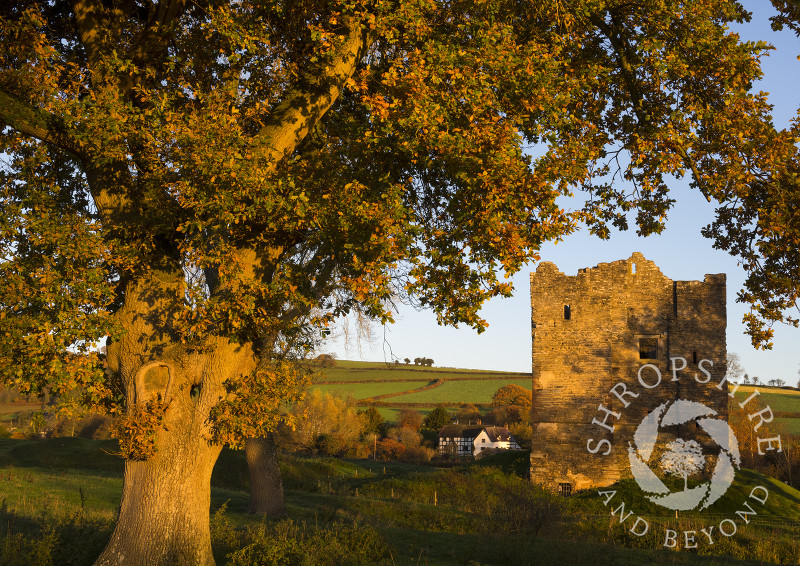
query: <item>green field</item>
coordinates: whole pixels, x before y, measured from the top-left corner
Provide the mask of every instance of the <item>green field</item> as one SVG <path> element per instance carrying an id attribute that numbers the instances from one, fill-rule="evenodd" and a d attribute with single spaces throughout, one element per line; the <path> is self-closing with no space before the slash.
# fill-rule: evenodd
<path id="1" fill-rule="evenodd" d="M 768 405 L 774 413 L 793 413 L 800 416 L 800 391 L 796 390 L 759 386 L 740 386 L 735 393 L 735 399 L 741 403 L 751 395 L 756 388 L 760 394 L 746 405 L 745 409 L 760 410 Z M 795 417 L 776 417 L 775 422 L 786 433 L 800 436 L 800 418 Z"/>
<path id="2" fill-rule="evenodd" d="M 735 396 L 740 402 L 745 400 L 749 396 L 757 389 L 760 394 L 750 404 L 758 404 L 763 407 L 769 405 L 773 412 L 777 412 L 800 413 L 800 391 L 795 390 L 756 386 L 740 386 L 737 390 Z"/>
<path id="3" fill-rule="evenodd" d="M 371 397 L 416 389 L 435 382 L 433 381 L 418 381 L 414 382 L 398 381 L 376 382 L 353 384 L 321 384 L 315 385 L 311 388 L 318 390 L 323 393 L 337 393 L 343 396 L 351 395 L 356 399 L 365 399 Z"/>
<path id="4" fill-rule="evenodd" d="M 511 379 L 507 381 L 487 380 L 478 380 L 448 381 L 438 387 L 429 390 L 391 398 L 391 402 L 402 403 L 433 403 L 486 404 L 491 403 L 493 394 L 501 387 L 508 384 L 515 384 L 528 389 L 532 388 L 530 378 L 524 379 Z"/>
<path id="5" fill-rule="evenodd" d="M 491 379 L 518 379 L 530 374 L 510 372 L 503 372 L 450 368 L 426 367 L 402 364 L 398 365 L 378 362 L 363 362 L 342 360 L 337 362 L 335 367 L 322 369 L 318 382 L 323 383 L 333 381 L 381 381 L 417 379 L 428 379 L 433 380 L 444 378 L 449 380 L 458 379 L 480 378 Z"/>
<path id="6" fill-rule="evenodd" d="M 528 389 L 532 388 L 530 374 L 518 372 L 502 372 L 449 368 L 425 367 L 401 364 L 389 364 L 373 362 L 337 361 L 336 366 L 318 371 L 313 388 L 324 393 L 334 393 L 344 397 L 351 396 L 358 401 L 382 395 L 409 392 L 380 400 L 379 411 L 387 422 L 397 422 L 401 408 L 410 407 L 425 415 L 431 410 L 431 404 L 442 403 L 456 405 L 472 404 L 485 406 L 491 403 L 492 397 L 499 388 L 509 384 L 515 384 Z M 434 383 L 438 380 L 445 380 L 442 384 L 420 392 L 411 392 Z"/>
<path id="7" fill-rule="evenodd" d="M 502 386 L 513 383 L 527 389 L 531 388 L 531 374 L 448 368 L 428 367 L 400 364 L 389 364 L 377 362 L 362 362 L 341 360 L 334 367 L 324 369 L 317 375 L 315 388 L 325 393 L 334 392 L 360 400 L 387 394 L 414 390 L 433 383 L 440 378 L 446 380 L 442 385 L 420 392 L 394 396 L 381 401 L 380 412 L 388 422 L 396 422 L 401 408 L 410 406 L 425 414 L 430 411 L 430 404 L 445 403 L 459 405 L 465 404 L 490 405 L 493 394 Z M 740 403 L 757 388 L 760 394 L 756 401 L 762 407 L 769 405 L 775 413 L 800 413 L 800 391 L 763 386 L 743 386 L 737 390 L 736 398 Z M 777 417 L 775 422 L 780 424 L 786 433 L 800 435 L 800 417 Z"/>

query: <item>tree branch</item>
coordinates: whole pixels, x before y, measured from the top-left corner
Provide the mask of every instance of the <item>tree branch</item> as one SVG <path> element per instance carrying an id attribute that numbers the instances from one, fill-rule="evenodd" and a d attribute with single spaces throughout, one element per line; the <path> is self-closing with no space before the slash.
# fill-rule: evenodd
<path id="1" fill-rule="evenodd" d="M 72 6 L 80 40 L 86 51 L 90 67 L 93 67 L 95 63 L 99 60 L 104 50 L 106 42 L 102 35 L 102 23 L 104 8 L 101 0 L 72 0 Z"/>
<path id="2" fill-rule="evenodd" d="M 50 113 L 27 104 L 0 86 L 0 123 L 10 127 L 26 135 L 36 138 L 43 142 L 54 145 L 80 159 L 84 152 L 83 146 L 73 137 L 69 134 L 61 118 Z"/>
<path id="3" fill-rule="evenodd" d="M 629 55 L 633 53 L 628 42 L 622 39 L 613 26 L 608 24 L 604 19 L 596 15 L 592 15 L 589 20 L 608 38 L 618 62 L 621 74 L 626 87 L 633 100 L 633 109 L 639 123 L 648 126 L 652 124 L 645 114 L 643 106 L 644 97 L 638 85 L 634 68 Z M 669 143 L 682 159 L 685 165 L 691 170 L 700 191 L 707 201 L 711 201 L 695 161 L 682 144 L 669 140 Z"/>
<path id="4" fill-rule="evenodd" d="M 366 47 L 365 33 L 358 22 L 351 21 L 347 37 L 336 53 L 331 58 L 327 66 L 322 69 L 313 69 L 304 75 L 298 83 L 272 111 L 265 121 L 265 125 L 258 134 L 269 146 L 269 163 L 273 168 L 286 156 L 292 153 L 298 145 L 333 104 L 340 94 L 346 80 L 351 77 Z"/>
<path id="5" fill-rule="evenodd" d="M 187 0 L 166 0 L 159 3 L 150 18 L 143 32 L 138 40 L 134 42 L 134 48 L 130 54 L 131 59 L 138 65 L 144 66 L 145 61 L 152 58 L 160 60 L 167 51 L 169 37 L 173 29 L 173 25 L 184 12 L 187 5 Z"/>

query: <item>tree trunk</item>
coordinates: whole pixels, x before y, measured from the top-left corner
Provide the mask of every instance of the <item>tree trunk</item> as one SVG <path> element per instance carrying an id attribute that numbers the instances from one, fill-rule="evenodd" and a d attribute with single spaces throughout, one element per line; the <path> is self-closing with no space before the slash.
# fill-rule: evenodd
<path id="1" fill-rule="evenodd" d="M 179 341 L 170 326 L 182 302 L 183 271 L 176 269 L 171 272 L 152 270 L 127 285 L 124 304 L 116 316 L 125 331 L 119 340 L 107 346 L 107 374 L 124 392 L 126 410 L 136 442 L 121 438 L 124 453 L 127 449 L 120 513 L 116 527 L 106 548 L 96 562 L 96 566 L 213 566 L 209 521 L 210 503 L 210 477 L 222 446 L 212 444 L 211 409 L 227 395 L 224 382 L 252 373 L 256 366 L 255 356 L 250 344 L 238 344 L 222 337 L 208 336 L 202 344 L 191 346 Z M 164 417 L 155 426 L 141 416 L 153 412 Z M 155 453 L 138 450 L 154 439 Z"/>
<path id="2" fill-rule="evenodd" d="M 160 437 L 158 454 L 146 461 L 126 461 L 122 496 L 119 519 L 107 547 L 96 562 L 97 566 L 114 565 L 155 566 L 180 565 L 213 566 L 215 562 L 212 554 L 209 524 L 210 498 L 210 479 L 214 464 L 221 450 L 220 446 L 211 446 L 205 439 L 188 437 L 176 431 Z"/>
<path id="3" fill-rule="evenodd" d="M 273 435 L 269 433 L 266 437 L 246 439 L 245 450 L 250 480 L 250 499 L 249 512 L 271 516 L 282 516 L 286 513 L 283 488 Z"/>

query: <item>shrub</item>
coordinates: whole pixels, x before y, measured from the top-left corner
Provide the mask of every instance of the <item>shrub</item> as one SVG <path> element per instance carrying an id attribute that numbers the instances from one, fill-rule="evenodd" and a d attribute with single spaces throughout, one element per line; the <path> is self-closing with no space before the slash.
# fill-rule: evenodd
<path id="1" fill-rule="evenodd" d="M 377 457 L 383 460 L 394 460 L 401 459 L 404 455 L 406 450 L 406 446 L 390 438 L 385 438 L 377 443 Z"/>
<path id="2" fill-rule="evenodd" d="M 357 566 L 371 564 L 387 556 L 389 549 L 381 535 L 370 526 L 355 524 L 348 526 L 336 524 L 331 527 L 322 529 L 314 529 L 303 523 L 296 523 L 290 519 L 275 523 L 263 524 L 249 528 L 240 541 L 243 547 L 227 555 L 227 565 L 232 566 L 336 566 L 342 564 Z"/>
<path id="3" fill-rule="evenodd" d="M 417 463 L 422 463 L 429 462 L 435 454 L 435 450 L 424 446 L 410 446 L 412 447 L 407 447 L 403 458 L 407 461 Z"/>

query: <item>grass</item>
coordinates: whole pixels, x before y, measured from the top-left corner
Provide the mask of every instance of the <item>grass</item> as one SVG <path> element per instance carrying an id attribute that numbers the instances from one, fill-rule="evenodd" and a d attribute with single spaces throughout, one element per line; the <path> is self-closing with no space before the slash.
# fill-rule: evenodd
<path id="1" fill-rule="evenodd" d="M 403 409 L 399 407 L 386 407 L 382 406 L 377 408 L 378 411 L 387 423 L 398 423 L 400 419 L 400 413 Z M 434 409 L 431 407 L 415 407 L 414 410 L 420 413 L 424 418 Z M 455 409 L 451 411 L 451 416 L 455 414 Z"/>
<path id="2" fill-rule="evenodd" d="M 485 405 L 491 403 L 492 396 L 499 388 L 512 383 L 530 390 L 531 384 L 530 374 L 523 373 L 415 366 L 402 364 L 398 365 L 372 362 L 337 361 L 337 366 L 321 370 L 313 387 L 324 393 L 335 393 L 361 400 L 382 395 L 409 392 L 405 395 L 399 395 L 380 400 L 382 404 L 379 410 L 387 422 L 397 422 L 401 405 L 415 408 L 426 415 L 430 410 L 430 404 L 444 403 Z M 446 380 L 442 385 L 420 392 L 413 391 L 434 383 L 441 379 Z"/>
<path id="3" fill-rule="evenodd" d="M 761 407 L 770 406 L 773 412 L 800 413 L 800 391 L 794 390 L 764 387 L 760 386 L 740 386 L 735 393 L 735 398 L 741 402 L 748 398 L 757 388 L 759 395 L 750 402 L 754 407 L 757 403 Z M 746 405 L 747 409 L 751 405 Z"/>
<path id="4" fill-rule="evenodd" d="M 351 395 L 356 399 L 364 399 L 375 396 L 401 392 L 416 389 L 435 382 L 433 381 L 417 381 L 413 382 L 401 381 L 390 381 L 388 382 L 376 382 L 352 384 L 324 384 L 314 385 L 312 389 L 317 389 L 323 393 L 340 393 L 344 395 Z"/>
<path id="5" fill-rule="evenodd" d="M 735 399 L 741 403 L 751 395 L 754 390 L 758 390 L 759 395 L 745 406 L 746 409 L 759 410 L 769 406 L 774 413 L 793 413 L 800 416 L 800 391 L 789 389 L 776 388 L 765 386 L 747 386 L 743 385 L 738 388 L 735 394 Z M 800 435 L 800 420 L 797 416 L 785 417 L 777 416 L 775 421 L 785 433 L 793 435 Z"/>
<path id="6" fill-rule="evenodd" d="M 663 550 L 657 536 L 646 541 L 648 548 L 630 548 L 643 543 L 613 522 L 599 495 L 590 491 L 565 500 L 538 491 L 521 478 L 527 467 L 527 453 L 503 453 L 464 467 L 446 470 L 403 463 L 288 456 L 281 459 L 290 519 L 266 521 L 245 513 L 249 489 L 243 452 L 224 449 L 212 478 L 212 537 L 217 563 L 234 566 L 278 564 L 336 565 L 351 564 L 454 566 L 552 564 L 732 564 L 799 563 L 798 528 L 750 523 L 734 541 L 720 540 L 716 546 L 699 549 L 700 553 L 715 552 L 719 557 Z M 7 565 L 91 564 L 110 534 L 121 491 L 121 463 L 108 453 L 109 443 L 79 439 L 56 439 L 40 441 L 4 440 L 0 446 L 0 563 Z M 721 514 L 734 512 L 753 486 L 769 483 L 768 517 L 800 520 L 800 492 L 750 471 L 742 471 L 732 489 L 713 509 Z M 649 513 L 638 489 L 628 481 L 615 486 L 631 505 Z M 693 517 L 681 517 L 675 528 L 692 526 Z"/>
<path id="7" fill-rule="evenodd" d="M 327 381 L 375 381 L 421 379 L 429 379 L 433 380 L 441 378 L 452 379 L 468 379 L 472 378 L 499 379 L 520 379 L 530 374 L 523 373 L 436 367 L 426 367 L 401 364 L 397 365 L 378 362 L 368 362 L 346 361 L 337 361 L 336 366 L 322 370 L 324 377 L 319 380 L 323 383 Z"/>
<path id="8" fill-rule="evenodd" d="M 508 384 L 515 384 L 530 389 L 531 385 L 530 377 L 525 379 L 511 379 L 507 381 L 485 380 L 449 381 L 438 387 L 425 391 L 394 397 L 390 401 L 400 403 L 437 403 L 484 404 L 491 403 L 492 397 L 499 388 Z"/>

